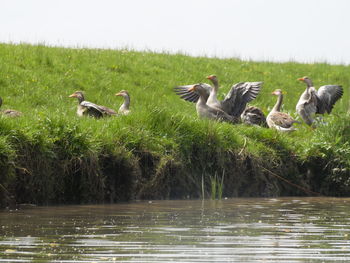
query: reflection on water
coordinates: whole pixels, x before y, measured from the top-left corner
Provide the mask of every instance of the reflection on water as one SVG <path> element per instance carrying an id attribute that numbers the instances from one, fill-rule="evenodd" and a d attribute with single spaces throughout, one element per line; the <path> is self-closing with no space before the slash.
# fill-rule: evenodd
<path id="1" fill-rule="evenodd" d="M 278 199 L 231 199 L 219 201 L 159 201 L 112 205 L 43 207 L 26 210 L 7 212 L 0 212 L 0 261 L 7 262 L 46 262 L 50 261 L 69 262 L 226 262 L 328 262 L 337 261 L 350 262 L 350 199 L 320 198 L 282 198 Z"/>

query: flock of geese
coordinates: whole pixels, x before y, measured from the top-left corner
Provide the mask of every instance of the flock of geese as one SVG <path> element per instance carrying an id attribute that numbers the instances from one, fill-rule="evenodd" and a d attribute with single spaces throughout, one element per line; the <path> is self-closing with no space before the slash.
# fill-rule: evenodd
<path id="1" fill-rule="evenodd" d="M 262 82 L 242 82 L 233 85 L 223 101 L 218 100 L 217 95 L 219 87 L 218 79 L 215 75 L 211 75 L 206 78 L 211 81 L 213 86 L 203 83 L 174 87 L 175 92 L 183 99 L 190 102 L 195 102 L 197 113 L 200 118 L 205 118 L 234 123 L 242 122 L 253 125 L 266 126 L 282 131 L 291 131 L 296 130 L 293 126 L 294 123 L 300 123 L 288 114 L 280 111 L 283 101 L 283 91 L 278 89 L 271 93 L 277 97 L 278 100 L 266 118 L 261 109 L 253 106 L 247 106 L 248 103 L 256 98 L 260 91 L 262 86 Z M 325 85 L 316 90 L 310 78 L 304 77 L 297 79 L 306 83 L 306 89 L 302 94 L 296 106 L 296 110 L 305 123 L 311 126 L 315 122 L 314 115 L 317 114 L 331 113 L 333 106 L 343 95 L 343 88 L 338 85 Z"/>
<path id="2" fill-rule="evenodd" d="M 220 101 L 217 97 L 219 86 L 218 78 L 214 75 L 211 75 L 206 78 L 211 81 L 212 85 L 201 83 L 174 87 L 175 93 L 185 100 L 191 102 L 196 103 L 196 110 L 199 117 L 236 124 L 241 122 L 252 125 L 267 126 L 282 131 L 294 131 L 293 123 L 300 123 L 285 112 L 281 112 L 281 108 L 283 101 L 283 91 L 278 89 L 271 93 L 277 97 L 277 102 L 267 116 L 258 107 L 246 105 L 257 97 L 262 87 L 263 82 L 241 82 L 233 85 L 224 100 Z M 304 77 L 297 79 L 306 83 L 306 89 L 302 94 L 296 106 L 296 110 L 305 123 L 311 126 L 315 122 L 314 115 L 317 114 L 331 113 L 333 106 L 343 96 L 343 88 L 338 85 L 325 85 L 316 90 L 310 78 Z M 97 118 L 116 115 L 126 115 L 130 113 L 130 96 L 127 91 L 123 90 L 114 95 L 123 97 L 124 101 L 117 112 L 114 110 L 85 100 L 83 92 L 77 91 L 69 96 L 69 97 L 78 99 L 77 116 L 91 116 Z M 9 109 L 0 111 L 1 114 L 12 117 L 20 116 L 22 113 L 18 111 Z M 2 104 L 2 100 L 0 97 L 0 108 Z"/>
<path id="3" fill-rule="evenodd" d="M 126 115 L 130 112 L 129 108 L 130 104 L 130 96 L 128 92 L 122 89 L 121 91 L 114 95 L 123 97 L 124 101 L 117 112 L 110 108 L 93 103 L 85 100 L 83 92 L 77 91 L 70 95 L 69 97 L 73 98 L 77 98 L 78 102 L 77 113 L 78 116 L 89 116 L 99 118 L 107 116 L 118 115 Z M 22 115 L 20 111 L 9 109 L 4 110 L 0 110 L 0 114 L 10 117 L 18 117 Z M 2 104 L 2 99 L 0 96 L 0 108 Z"/>
<path id="4" fill-rule="evenodd" d="M 130 108 L 130 97 L 129 93 L 125 90 L 123 90 L 115 94 L 117 96 L 121 96 L 125 99 L 124 100 L 123 104 L 119 107 L 118 113 L 112 109 L 111 109 L 107 107 L 95 104 L 91 102 L 85 100 L 83 93 L 84 92 L 78 91 L 77 91 L 70 95 L 69 97 L 73 98 L 77 98 L 78 101 L 77 114 L 79 117 L 86 115 L 98 118 L 115 115 L 126 115 L 130 113 L 129 106 Z"/>

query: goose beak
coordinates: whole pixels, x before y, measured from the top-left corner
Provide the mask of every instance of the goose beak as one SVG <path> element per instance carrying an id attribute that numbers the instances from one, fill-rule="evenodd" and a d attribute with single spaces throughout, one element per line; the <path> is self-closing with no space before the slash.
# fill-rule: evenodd
<path id="1" fill-rule="evenodd" d="M 297 80 L 302 81 L 306 80 L 303 78 L 298 78 Z"/>
<path id="2" fill-rule="evenodd" d="M 70 95 L 69 94 L 69 98 L 77 97 L 76 96 L 76 94 L 74 93 Z"/>
<path id="3" fill-rule="evenodd" d="M 208 76 L 205 78 L 211 80 L 212 78 L 212 76 Z"/>
<path id="4" fill-rule="evenodd" d="M 114 95 L 116 96 L 121 96 L 121 93 L 119 92 Z"/>

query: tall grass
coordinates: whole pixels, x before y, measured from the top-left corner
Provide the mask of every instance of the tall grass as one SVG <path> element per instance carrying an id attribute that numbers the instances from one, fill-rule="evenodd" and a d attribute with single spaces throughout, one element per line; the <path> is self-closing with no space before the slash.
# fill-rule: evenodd
<path id="1" fill-rule="evenodd" d="M 115 201 L 133 198 L 173 198 L 198 197 L 202 195 L 201 174 L 225 174 L 223 181 L 225 196 L 243 196 L 305 194 L 262 171 L 264 167 L 291 180 L 327 194 L 349 195 L 350 191 L 349 114 L 349 91 L 350 83 L 349 66 L 317 64 L 250 62 L 233 59 L 195 58 L 187 56 L 138 52 L 129 50 L 67 49 L 41 46 L 0 44 L 0 94 L 4 102 L 3 108 L 13 108 L 23 112 L 24 116 L 17 119 L 0 118 L 0 184 L 19 202 L 54 203 L 66 203 Z M 241 81 L 264 81 L 263 91 L 252 104 L 260 107 L 267 114 L 277 99 L 269 94 L 278 87 L 286 92 L 283 110 L 298 118 L 295 113 L 295 104 L 306 86 L 295 79 L 305 75 L 313 79 L 316 86 L 327 84 L 342 84 L 345 91 L 343 98 L 336 104 L 332 114 L 323 118 L 327 124 L 314 130 L 305 125 L 300 125 L 295 133 L 283 134 L 264 128 L 213 122 L 197 118 L 194 105 L 178 98 L 171 89 L 176 85 L 204 82 L 208 74 L 217 74 L 221 84 L 221 97 L 227 92 L 232 84 Z M 78 89 L 84 91 L 87 100 L 116 109 L 123 102 L 113 94 L 122 89 L 128 90 L 131 95 L 131 115 L 105 119 L 79 118 L 75 114 L 77 102 L 67 96 Z M 204 179 L 206 191 L 211 184 Z"/>

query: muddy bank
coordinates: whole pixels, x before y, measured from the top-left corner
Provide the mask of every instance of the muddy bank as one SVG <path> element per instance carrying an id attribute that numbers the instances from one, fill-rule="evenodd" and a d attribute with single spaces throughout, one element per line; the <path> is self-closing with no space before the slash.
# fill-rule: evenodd
<path id="1" fill-rule="evenodd" d="M 329 174 L 333 172 L 327 169 L 327 160 L 316 159 L 308 163 L 300 163 L 297 158 L 287 156 L 279 164 L 244 153 L 221 153 L 219 158 L 214 152 L 209 160 L 198 160 L 195 155 L 189 156 L 158 156 L 146 151 L 136 151 L 132 154 L 122 149 L 114 153 L 105 151 L 99 156 L 91 155 L 78 158 L 65 158 L 59 154 L 50 156 L 34 148 L 30 149 L 24 148 L 22 153 L 18 154 L 15 162 L 8 165 L 2 165 L 1 175 L 2 183 L 0 188 L 1 202 L 2 207 L 10 206 L 14 207 L 19 204 L 28 203 L 40 205 L 63 204 L 108 203 L 135 199 L 173 199 L 202 198 L 202 179 L 204 183 L 204 193 L 206 198 L 210 197 L 211 189 L 211 180 L 215 174 L 219 180 L 223 180 L 223 197 L 259 197 L 329 195 L 334 196 L 349 195 L 349 190 L 338 182 L 329 180 Z M 2 164 L 7 160 L 2 156 Z"/>
<path id="2" fill-rule="evenodd" d="M 210 197 L 213 189 L 213 179 L 222 184 L 222 197 L 261 197 L 321 195 L 330 196 L 350 196 L 350 175 L 349 162 L 350 148 L 346 137 L 350 130 L 347 119 L 337 125 L 332 125 L 332 130 L 325 133 L 320 129 L 312 133 L 308 141 L 302 138 L 303 133 L 281 134 L 273 130 L 263 128 L 236 126 L 226 124 L 188 120 L 186 123 L 180 115 L 178 119 L 167 113 L 159 113 L 147 124 L 140 124 L 140 130 L 135 130 L 135 121 L 128 126 L 127 118 L 124 125 L 112 120 L 98 122 L 86 119 L 86 125 L 99 124 L 99 130 L 89 130 L 80 123 L 68 125 L 64 119 L 46 119 L 35 126 L 19 127 L 16 122 L 0 119 L 0 187 L 1 207 L 9 206 L 14 207 L 18 204 L 27 203 L 41 205 L 65 204 L 108 203 L 138 199 L 178 199 Z M 101 127 L 106 124 L 106 131 L 114 131 L 109 135 L 100 131 Z"/>

